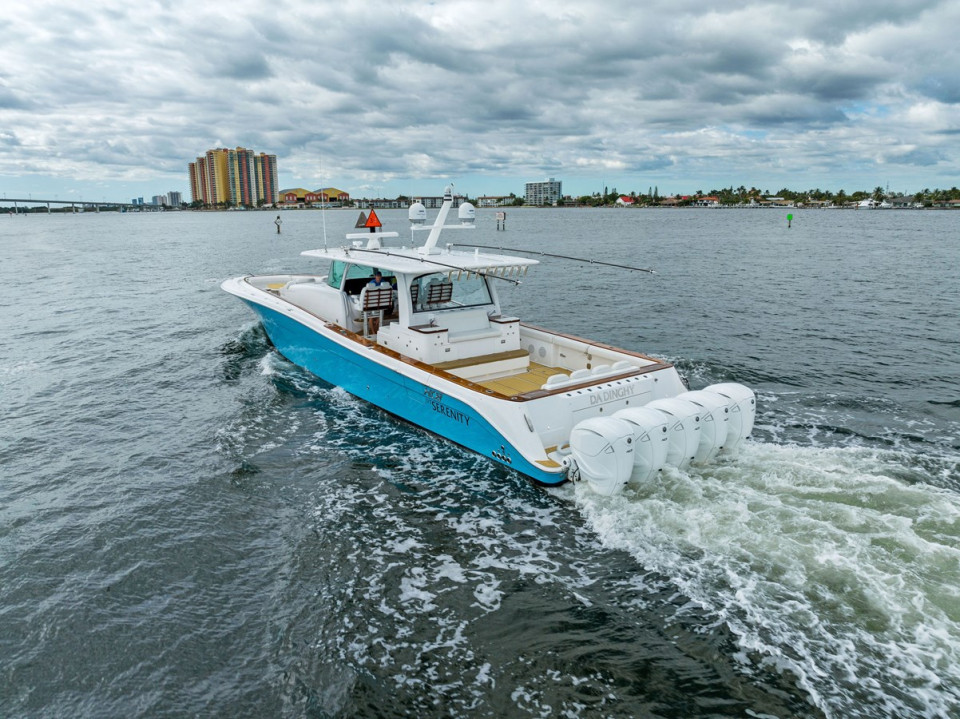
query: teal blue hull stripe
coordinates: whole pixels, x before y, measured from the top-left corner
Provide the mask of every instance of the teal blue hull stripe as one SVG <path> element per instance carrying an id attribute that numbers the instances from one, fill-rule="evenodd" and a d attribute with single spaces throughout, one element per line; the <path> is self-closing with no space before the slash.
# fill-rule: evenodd
<path id="1" fill-rule="evenodd" d="M 322 379 L 389 412 L 545 484 L 558 484 L 564 481 L 565 475 L 545 471 L 528 462 L 514 447 L 477 412 L 468 405 L 433 388 L 395 372 L 364 356 L 365 351 L 374 354 L 374 350 L 352 351 L 321 335 L 292 318 L 253 302 L 246 302 L 257 312 L 272 343 L 283 356 Z"/>

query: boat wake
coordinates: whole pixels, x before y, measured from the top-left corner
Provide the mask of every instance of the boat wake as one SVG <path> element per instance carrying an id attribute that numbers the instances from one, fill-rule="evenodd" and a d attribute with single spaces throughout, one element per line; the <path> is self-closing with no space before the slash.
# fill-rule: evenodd
<path id="1" fill-rule="evenodd" d="M 603 606 L 605 616 L 588 630 L 608 642 L 637 641 L 637 606 L 646 607 L 645 618 L 721 652 L 762 687 L 793 688 L 826 717 L 861 716 L 864 708 L 885 716 L 949 716 L 960 697 L 960 497 L 955 490 L 958 460 L 948 445 L 920 454 L 907 448 L 854 444 L 824 447 L 756 441 L 745 443 L 736 458 L 686 471 L 667 467 L 643 488 L 630 483 L 621 496 L 599 496 L 584 482 L 543 491 L 501 467 L 376 409 L 260 347 L 244 361 L 281 391 L 254 391 L 250 404 L 224 434 L 224 451 L 251 466 L 270 466 L 272 455 L 299 457 L 324 547 L 319 553 L 346 573 L 320 592 L 336 614 L 365 631 L 323 633 L 317 644 L 349 666 L 386 672 L 403 687 L 422 686 L 410 667 L 429 665 L 432 682 L 451 683 L 445 697 L 465 712 L 509 682 L 508 669 L 475 653 L 492 631 L 488 618 L 515 611 L 518 590 L 529 603 L 529 587 L 547 586 L 543 605 L 566 601 L 565 622 L 575 606 Z M 615 693 L 609 676 L 577 673 L 583 649 L 579 640 L 560 643 L 562 660 L 570 656 L 564 682 Z M 535 702 L 522 692 L 556 683 L 556 669 L 533 662 L 515 690 L 531 707 L 548 708 L 547 694 Z M 637 564 L 628 577 L 609 578 L 622 563 L 609 550 L 627 551 Z M 546 618 L 517 641 L 537 643 L 550 628 Z M 632 664 L 620 668 L 607 657 L 598 665 L 628 677 Z M 773 436 L 783 420 L 759 426 L 761 433 Z M 409 711 L 412 694 L 404 692 L 397 705 Z M 381 619 L 370 624 L 368 606 L 376 606 Z M 608 596 L 597 596 L 604 584 L 618 588 Z M 733 637 L 732 653 L 720 648 L 726 637 Z M 342 676 L 343 687 L 354 686 L 357 677 Z M 772 714 L 797 710 L 787 702 Z M 340 546 L 346 526 L 352 542 Z M 351 593 L 368 598 L 356 606 Z M 436 643 L 421 641 L 435 631 Z"/>
<path id="2" fill-rule="evenodd" d="M 577 506 L 606 547 L 627 550 L 644 568 L 665 575 L 697 608 L 728 628 L 738 638 L 739 660 L 747 671 L 790 673 L 812 703 L 828 716 L 859 716 L 866 705 L 887 716 L 948 716 L 956 710 L 960 690 L 960 496 L 922 481 L 924 474 L 909 453 L 861 448 L 817 448 L 748 443 L 736 460 L 688 473 L 668 467 L 655 481 L 639 489 L 632 485 L 620 497 L 601 497 L 581 483 L 573 492 Z"/>

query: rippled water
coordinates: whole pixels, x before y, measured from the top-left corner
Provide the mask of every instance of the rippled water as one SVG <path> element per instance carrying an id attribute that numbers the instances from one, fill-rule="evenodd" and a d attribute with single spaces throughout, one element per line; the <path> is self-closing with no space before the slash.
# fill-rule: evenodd
<path id="1" fill-rule="evenodd" d="M 496 232 L 491 214 L 481 212 L 475 242 L 608 258 L 657 270 L 654 276 L 548 261 L 517 288 L 501 288 L 503 303 L 535 323 L 669 358 L 699 387 L 718 381 L 743 381 L 759 393 L 758 428 L 738 459 L 688 473 L 666 469 L 656 482 L 616 498 L 600 498 L 581 485 L 546 490 L 353 398 L 278 357 L 247 308 L 218 289 L 221 279 L 246 272 L 301 271 L 312 266 L 299 250 L 338 243 L 356 213 L 286 213 L 279 238 L 267 212 L 0 217 L 0 403 L 0 716 L 722 716 L 801 717 L 956 716 L 960 693 L 960 251 L 960 212 L 796 211 L 791 229 L 779 211 L 508 210 L 507 232 Z M 386 228 L 403 230 L 404 212 L 383 212 Z"/>

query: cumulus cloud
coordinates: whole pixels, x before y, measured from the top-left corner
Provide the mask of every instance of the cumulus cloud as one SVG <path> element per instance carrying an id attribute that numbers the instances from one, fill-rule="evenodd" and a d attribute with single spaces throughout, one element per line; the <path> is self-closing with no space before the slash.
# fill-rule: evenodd
<path id="1" fill-rule="evenodd" d="M 641 189 L 668 181 L 686 187 L 741 183 L 832 187 L 836 178 L 861 178 L 863 188 L 891 180 L 891 171 L 927 186 L 954 185 L 960 154 L 953 139 L 960 126 L 960 84 L 951 70 L 960 58 L 951 30 L 960 24 L 960 7 L 944 0 L 788 4 L 769 1 L 714 7 L 684 0 L 606 6 L 560 0 L 517 3 L 508 0 L 280 2 L 187 3 L 180 0 L 156 0 L 135 5 L 112 0 L 84 7 L 40 0 L 9 15 L 0 54 L 0 178 L 7 182 L 31 173 L 64 181 L 152 181 L 183 188 L 188 161 L 212 146 L 243 146 L 278 155 L 282 183 L 336 184 L 357 194 L 369 186 L 431 192 L 438 180 L 454 178 L 465 191 L 522 191 L 522 181 L 562 176 L 569 191 L 606 184 Z"/>

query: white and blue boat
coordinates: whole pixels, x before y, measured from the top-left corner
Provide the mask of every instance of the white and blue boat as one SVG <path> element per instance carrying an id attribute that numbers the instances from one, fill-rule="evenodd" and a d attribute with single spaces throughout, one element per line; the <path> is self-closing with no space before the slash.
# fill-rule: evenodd
<path id="1" fill-rule="evenodd" d="M 458 207 L 459 225 L 445 224 L 455 199 L 449 186 L 433 225 L 426 224 L 426 208 L 417 202 L 408 210 L 413 230 L 428 233 L 421 246 L 400 247 L 398 232 L 383 232 L 374 214 L 366 231 L 347 234 L 344 246 L 304 251 L 302 255 L 324 262 L 325 274 L 279 274 L 238 277 L 224 281 L 221 288 L 244 301 L 257 313 L 272 344 L 288 360 L 382 409 L 549 486 L 582 478 L 601 494 L 615 494 L 629 482 L 648 482 L 665 466 L 681 467 L 711 461 L 720 454 L 733 455 L 752 430 L 755 413 L 754 393 L 742 385 L 727 382 L 690 393 L 674 365 L 639 353 L 527 324 L 501 307 L 497 287 L 501 281 L 517 281 L 540 262 L 531 258 L 456 249 L 438 244 L 443 231 L 473 228 L 476 210 L 467 202 Z M 378 286 L 370 283 L 377 268 L 385 280 Z"/>

